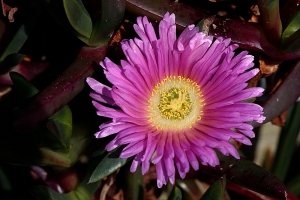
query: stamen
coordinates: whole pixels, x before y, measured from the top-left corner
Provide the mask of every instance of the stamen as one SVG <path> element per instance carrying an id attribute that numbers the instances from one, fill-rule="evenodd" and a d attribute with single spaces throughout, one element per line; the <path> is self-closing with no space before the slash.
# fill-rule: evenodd
<path id="1" fill-rule="evenodd" d="M 190 79 L 185 78 L 181 76 L 167 76 L 160 82 L 155 86 L 152 92 L 152 96 L 149 100 L 148 113 L 149 122 L 155 127 L 160 130 L 170 129 L 175 130 L 189 128 L 191 128 L 196 121 L 201 120 L 202 108 L 205 103 L 198 84 Z"/>

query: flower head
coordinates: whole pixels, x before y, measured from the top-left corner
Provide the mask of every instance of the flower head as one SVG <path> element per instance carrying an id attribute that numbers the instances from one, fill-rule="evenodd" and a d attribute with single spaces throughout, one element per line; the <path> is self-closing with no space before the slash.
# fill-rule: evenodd
<path id="1" fill-rule="evenodd" d="M 219 161 L 214 149 L 218 150 L 226 156 L 230 154 L 238 159 L 239 154 L 229 141 L 233 139 L 247 145 L 252 145 L 247 137 L 254 138 L 253 127 L 246 122 L 253 121 L 261 122 L 265 119 L 262 115 L 262 108 L 256 104 L 243 101 L 259 96 L 263 93 L 263 88 L 247 88 L 247 81 L 258 73 L 258 69 L 253 69 L 253 56 L 249 55 L 245 51 L 235 55 L 234 51 L 238 46 L 229 44 L 231 39 L 224 39 L 220 37 L 215 40 L 201 32 L 193 25 L 187 26 L 180 36 L 176 39 L 175 15 L 166 13 L 159 25 L 159 38 L 157 38 L 152 24 L 148 22 L 147 17 L 138 17 L 134 29 L 141 39 L 126 40 L 122 41 L 121 45 L 127 60 L 121 60 L 121 68 L 107 58 L 100 63 L 108 80 L 113 84 L 112 88 L 102 84 L 91 78 L 87 78 L 87 83 L 94 90 L 91 94 L 98 115 L 107 117 L 113 120 L 100 125 L 100 131 L 95 134 L 96 138 L 102 138 L 116 133 L 115 138 L 106 146 L 106 150 L 110 151 L 121 145 L 127 145 L 122 151 L 120 158 L 134 157 L 131 167 L 131 172 L 136 171 L 137 167 L 142 164 L 142 174 L 147 172 L 151 162 L 156 165 L 157 185 L 161 187 L 169 181 L 174 185 L 175 177 L 175 165 L 182 179 L 191 168 L 199 170 L 199 162 L 203 165 L 217 166 Z"/>

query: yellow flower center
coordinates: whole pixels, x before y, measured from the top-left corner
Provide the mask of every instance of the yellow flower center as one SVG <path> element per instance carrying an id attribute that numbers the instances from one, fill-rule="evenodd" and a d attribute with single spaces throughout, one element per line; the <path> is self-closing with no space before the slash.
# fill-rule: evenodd
<path id="1" fill-rule="evenodd" d="M 197 121 L 201 119 L 202 112 L 201 108 L 203 107 L 204 103 L 200 89 L 200 86 L 195 82 L 189 79 L 179 76 L 169 76 L 165 78 L 155 86 L 152 92 L 152 95 L 148 102 L 148 114 L 149 122 L 158 129 L 169 130 L 176 130 L 180 129 L 191 128 L 193 124 Z"/>

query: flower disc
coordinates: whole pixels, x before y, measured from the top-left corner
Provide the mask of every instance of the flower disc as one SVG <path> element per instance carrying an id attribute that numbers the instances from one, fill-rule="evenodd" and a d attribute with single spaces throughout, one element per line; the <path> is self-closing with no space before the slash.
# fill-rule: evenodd
<path id="1" fill-rule="evenodd" d="M 214 167 L 220 164 L 215 149 L 227 156 L 231 155 L 238 159 L 241 157 L 230 141 L 235 140 L 246 145 L 252 145 L 249 139 L 254 137 L 253 127 L 248 123 L 252 121 L 263 122 L 265 118 L 261 106 L 243 100 L 260 97 L 265 89 L 256 87 L 247 88 L 247 81 L 256 75 L 260 70 L 254 68 L 253 57 L 244 51 L 237 54 L 233 51 L 239 46 L 231 44 L 231 40 L 219 37 L 215 39 L 200 32 L 198 27 L 194 25 L 187 26 L 177 39 L 176 32 L 175 15 L 166 13 L 158 28 L 159 38 L 147 17 L 138 17 L 134 28 L 139 38 L 121 41 L 121 46 L 127 60 L 120 60 L 120 67 L 107 58 L 99 64 L 103 67 L 106 78 L 112 83 L 113 87 L 106 86 L 92 78 L 87 78 L 87 82 L 93 90 L 90 95 L 94 99 L 93 104 L 97 109 L 97 115 L 107 117 L 111 120 L 100 125 L 99 130 L 95 135 L 97 139 L 116 134 L 116 137 L 109 142 L 106 147 L 107 152 L 125 145 L 120 155 L 121 158 L 127 158 L 134 157 L 129 171 L 135 172 L 141 164 L 142 175 L 148 171 L 152 162 L 156 166 L 157 186 L 161 187 L 169 181 L 174 185 L 176 171 L 182 179 L 189 172 L 191 167 L 195 170 L 199 170 L 200 164 Z"/>
<path id="2" fill-rule="evenodd" d="M 189 79 L 184 78 L 181 76 L 168 76 L 155 86 L 152 92 L 152 95 L 148 102 L 149 103 L 148 110 L 149 115 L 148 116 L 150 121 L 152 125 L 161 130 L 174 130 L 187 128 L 191 128 L 196 121 L 201 119 L 201 109 L 203 105 L 203 100 L 201 97 L 200 86 L 195 82 Z"/>

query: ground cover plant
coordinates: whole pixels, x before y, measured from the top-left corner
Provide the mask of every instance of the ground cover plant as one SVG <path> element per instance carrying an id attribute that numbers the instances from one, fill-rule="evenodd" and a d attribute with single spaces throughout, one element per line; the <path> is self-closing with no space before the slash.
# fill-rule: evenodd
<path id="1" fill-rule="evenodd" d="M 300 194 L 299 149 L 298 135 L 300 127 L 300 105 L 297 101 L 300 95 L 300 11 L 297 0 L 244 0 L 178 0 L 41 0 L 1 0 L 2 14 L 0 20 L 0 188 L 1 199 L 149 199 L 298 199 Z M 257 152 L 262 127 L 270 122 L 282 128 L 274 155 L 268 152 Z M 262 154 L 263 162 L 260 166 L 253 162 L 256 154 Z"/>

